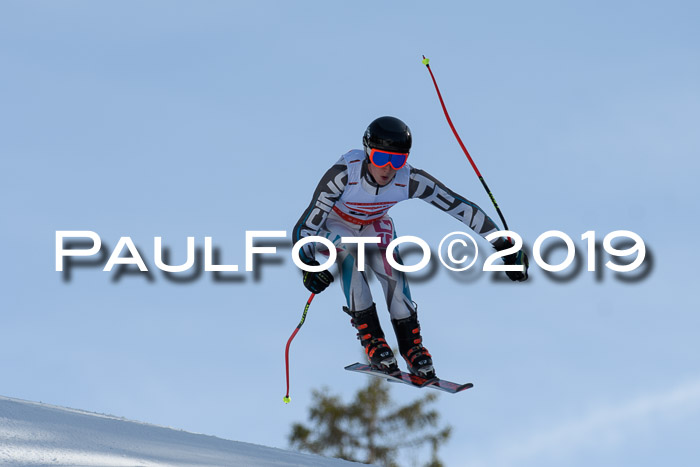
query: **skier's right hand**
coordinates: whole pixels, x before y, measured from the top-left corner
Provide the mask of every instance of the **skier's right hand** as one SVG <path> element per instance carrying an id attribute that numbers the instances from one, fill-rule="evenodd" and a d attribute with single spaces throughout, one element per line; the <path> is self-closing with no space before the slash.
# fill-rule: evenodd
<path id="1" fill-rule="evenodd" d="M 317 272 L 313 272 L 303 271 L 303 284 L 309 291 L 315 294 L 320 293 L 326 289 L 330 283 L 334 281 L 333 275 L 327 270 Z M 320 263 L 315 260 L 307 264 L 310 266 L 318 266 Z"/>

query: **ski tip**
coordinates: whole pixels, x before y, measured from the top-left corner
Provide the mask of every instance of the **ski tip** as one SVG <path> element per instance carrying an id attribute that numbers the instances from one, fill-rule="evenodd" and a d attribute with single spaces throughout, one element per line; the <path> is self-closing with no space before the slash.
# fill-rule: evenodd
<path id="1" fill-rule="evenodd" d="M 467 389 L 474 387 L 473 383 L 465 383 L 467 384 L 460 385 L 456 390 L 456 392 L 460 392 Z"/>

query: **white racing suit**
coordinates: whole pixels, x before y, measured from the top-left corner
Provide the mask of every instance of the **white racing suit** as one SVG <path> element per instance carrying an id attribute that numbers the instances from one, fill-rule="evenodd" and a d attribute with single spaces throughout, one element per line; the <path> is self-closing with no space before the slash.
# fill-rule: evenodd
<path id="1" fill-rule="evenodd" d="M 407 165 L 397 171 L 393 180 L 385 186 L 378 186 L 367 170 L 368 161 L 363 150 L 352 150 L 345 154 L 328 170 L 319 183 L 311 201 L 294 228 L 292 238 L 294 243 L 305 237 L 314 235 L 326 237 L 336 245 L 339 279 L 350 310 L 363 310 L 369 308 L 373 302 L 366 273 L 358 270 L 356 246 L 341 243 L 341 237 L 380 237 L 380 244 L 366 244 L 365 269 L 371 269 L 381 283 L 390 315 L 393 320 L 406 318 L 416 311 L 404 273 L 394 269 L 386 262 L 385 251 L 387 246 L 396 236 L 393 220 L 386 213 L 396 203 L 412 198 L 419 198 L 455 217 L 481 236 L 497 231 L 498 227 L 478 206 L 452 191 L 426 172 Z M 315 243 L 308 243 L 300 250 L 300 259 L 307 264 L 313 261 L 316 253 L 329 255 L 322 245 L 316 252 Z M 394 259 L 402 265 L 397 247 L 394 251 Z"/>

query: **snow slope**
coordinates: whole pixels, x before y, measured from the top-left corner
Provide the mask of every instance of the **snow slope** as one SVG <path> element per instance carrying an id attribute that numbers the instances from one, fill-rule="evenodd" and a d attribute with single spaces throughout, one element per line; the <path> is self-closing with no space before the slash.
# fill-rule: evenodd
<path id="1" fill-rule="evenodd" d="M 349 466 L 357 464 L 339 460 L 234 441 L 126 420 L 121 418 L 4 397 L 0 396 L 0 465 L 30 465 L 151 466 L 259 466 L 263 467 L 304 466 Z"/>

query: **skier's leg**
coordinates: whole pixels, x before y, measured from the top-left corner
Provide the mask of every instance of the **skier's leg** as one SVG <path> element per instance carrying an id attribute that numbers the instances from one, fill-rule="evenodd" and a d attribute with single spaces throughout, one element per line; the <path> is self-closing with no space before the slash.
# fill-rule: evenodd
<path id="1" fill-rule="evenodd" d="M 412 301 L 408 282 L 404 273 L 392 268 L 386 258 L 386 250 L 389 244 L 396 237 L 393 220 L 387 215 L 367 226 L 361 234 L 368 237 L 377 236 L 381 241 L 376 247 L 371 249 L 367 263 L 377 277 L 383 289 L 388 310 L 392 319 L 399 319 L 408 317 L 416 311 L 415 305 Z M 403 264 L 397 247 L 394 251 L 394 258 L 399 264 Z"/>
<path id="2" fill-rule="evenodd" d="M 342 287 L 348 304 L 343 309 L 351 318 L 351 323 L 358 331 L 357 336 L 364 348 L 371 366 L 388 372 L 392 372 L 398 369 L 396 359 L 391 349 L 385 341 L 365 272 L 358 270 L 358 263 L 355 252 L 349 249 L 340 242 L 341 237 L 364 236 L 359 226 L 349 225 L 340 219 L 336 219 L 331 215 L 326 222 L 324 230 L 318 234 L 324 236 L 333 242 L 336 247 L 339 281 Z M 328 255 L 327 250 L 319 249 L 319 253 Z"/>
<path id="3" fill-rule="evenodd" d="M 420 376 L 431 378 L 435 376 L 435 372 L 431 356 L 427 349 L 422 344 L 422 337 L 420 333 L 420 327 L 417 317 L 417 307 L 411 298 L 408 282 L 404 273 L 392 268 L 386 259 L 386 249 L 390 241 L 396 237 L 393 221 L 389 216 L 385 216 L 371 225 L 364 235 L 369 236 L 378 235 L 382 240 L 379 246 L 379 254 L 372 255 L 370 266 L 382 285 L 398 343 L 400 352 L 407 364 L 409 371 Z M 394 252 L 394 259 L 398 264 L 403 264 L 397 248 Z"/>
<path id="4" fill-rule="evenodd" d="M 351 310 L 364 310 L 369 308 L 374 304 L 366 273 L 357 269 L 357 260 L 354 253 L 345 245 L 341 243 L 341 237 L 350 237 L 363 235 L 359 232 L 359 226 L 350 225 L 331 214 L 325 223 L 324 228 L 317 235 L 327 237 L 336 246 L 338 273 L 339 281 L 345 295 L 347 307 Z M 327 250 L 322 247 L 317 251 L 323 255 L 328 256 Z"/>

